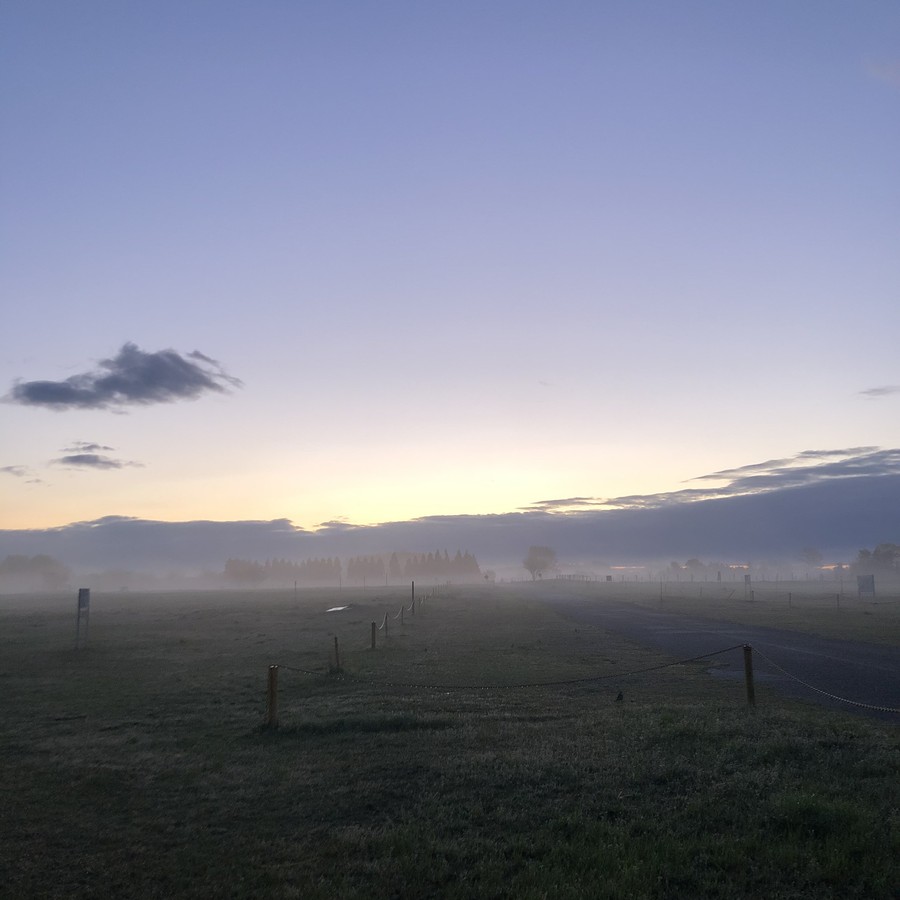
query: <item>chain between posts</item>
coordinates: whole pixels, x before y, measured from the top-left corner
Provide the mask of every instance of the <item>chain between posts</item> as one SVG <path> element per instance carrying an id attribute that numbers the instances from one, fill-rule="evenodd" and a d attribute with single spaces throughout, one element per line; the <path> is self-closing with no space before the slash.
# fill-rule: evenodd
<path id="1" fill-rule="evenodd" d="M 744 648 L 743 643 L 724 649 L 693 657 L 646 667 L 626 672 L 603 675 L 594 675 L 571 679 L 505 684 L 432 684 L 364 679 L 346 672 L 338 673 L 337 678 L 371 686 L 396 687 L 415 689 L 449 691 L 481 690 L 485 691 L 496 690 L 509 690 L 572 685 L 626 677 L 685 664 L 705 659 L 738 649 Z M 296 666 L 282 665 L 281 668 L 316 677 L 335 677 L 322 672 L 311 670 Z"/>
<path id="2" fill-rule="evenodd" d="M 819 694 L 838 701 L 844 703 L 857 707 L 874 711 L 896 714 L 900 714 L 900 708 L 895 708 L 891 707 L 868 704 L 842 697 L 838 695 L 819 689 L 789 672 L 771 659 L 757 648 L 754 648 L 755 652 L 770 665 L 777 670 L 790 679 Z"/>

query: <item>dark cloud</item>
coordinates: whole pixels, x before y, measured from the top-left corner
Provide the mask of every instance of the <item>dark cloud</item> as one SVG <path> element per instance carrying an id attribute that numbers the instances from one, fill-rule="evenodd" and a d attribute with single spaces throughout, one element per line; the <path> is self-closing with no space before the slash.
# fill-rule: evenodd
<path id="1" fill-rule="evenodd" d="M 692 482 L 716 481 L 726 483 L 715 486 L 686 488 L 677 491 L 648 494 L 627 495 L 610 498 L 577 497 L 557 500 L 543 500 L 530 505 L 524 510 L 538 510 L 549 513 L 574 515 L 592 509 L 645 509 L 761 493 L 818 483 L 829 479 L 900 474 L 900 450 L 882 450 L 876 447 L 862 446 L 835 450 L 807 450 L 788 458 L 772 459 L 762 462 L 719 471 L 694 478 Z"/>
<path id="2" fill-rule="evenodd" d="M 42 406 L 56 410 L 77 409 L 118 409 L 126 406 L 173 402 L 186 399 L 194 399 L 207 392 L 223 393 L 242 384 L 239 380 L 228 375 L 217 361 L 197 351 L 182 355 L 171 349 L 150 353 L 143 351 L 134 343 L 125 343 L 114 358 L 102 360 L 95 371 L 72 376 L 63 381 L 42 381 L 16 382 L 7 399 L 12 402 L 24 405 Z"/>
<path id="3" fill-rule="evenodd" d="M 71 566 L 116 567 L 168 570 L 179 567 L 220 572 L 229 557 L 257 559 L 350 556 L 441 548 L 471 550 L 483 565 L 518 565 L 529 545 L 552 545 L 562 559 L 596 565 L 629 564 L 675 559 L 768 560 L 793 558 L 802 547 L 815 547 L 832 560 L 852 561 L 859 548 L 897 539 L 900 504 L 900 449 L 877 450 L 847 456 L 847 451 L 810 451 L 791 458 L 795 464 L 743 467 L 752 473 L 734 479 L 726 488 L 690 488 L 668 494 L 637 495 L 604 501 L 619 508 L 590 509 L 568 506 L 565 515 L 553 511 L 552 503 L 590 502 L 591 497 L 541 502 L 549 508 L 503 514 L 439 516 L 361 527 L 336 520 L 313 532 L 295 527 L 289 520 L 220 522 L 162 522 L 115 516 L 44 530 L 0 532 L 4 553 L 49 554 Z"/>
<path id="4" fill-rule="evenodd" d="M 110 515 L 94 520 L 77 522 L 64 526 L 39 530 L 0 531 L 0 538 L 5 554 L 24 552 L 25 547 L 37 547 L 31 555 L 45 553 L 76 566 L 146 570 L 156 567 L 162 569 L 176 568 L 221 570 L 229 557 L 254 559 L 302 557 L 320 555 L 320 542 L 310 541 L 313 535 L 293 525 L 289 520 L 216 522 L 210 521 L 165 522 L 118 515 Z"/>
<path id="5" fill-rule="evenodd" d="M 788 467 L 796 465 L 803 461 L 853 457 L 877 451 L 879 448 L 871 446 L 864 446 L 833 450 L 808 450 L 787 458 L 769 460 L 736 468 L 723 470 L 694 478 L 688 481 L 719 480 L 733 479 L 738 476 L 743 476 L 754 473 L 771 473 L 784 470 Z"/>
<path id="6" fill-rule="evenodd" d="M 95 453 L 76 453 L 63 456 L 50 461 L 52 464 L 72 468 L 87 468 L 99 470 L 111 470 L 132 467 L 141 467 L 142 463 L 115 459 Z"/>
<path id="7" fill-rule="evenodd" d="M 112 451 L 116 448 L 109 446 L 91 442 L 77 441 L 62 449 L 65 453 L 91 453 Z"/>
<path id="8" fill-rule="evenodd" d="M 876 387 L 860 391 L 861 394 L 870 398 L 877 398 L 894 394 L 900 393 L 900 385 L 886 385 L 884 386 Z"/>
<path id="9" fill-rule="evenodd" d="M 806 450 L 792 457 L 772 460 L 717 472 L 691 479 L 696 482 L 709 481 L 726 481 L 723 485 L 706 488 L 692 488 L 659 494 L 623 496 L 606 500 L 607 505 L 619 508 L 644 508 L 736 496 L 747 495 L 818 483 L 829 479 L 900 474 L 900 450 L 882 450 L 876 447 L 863 446 L 836 450 Z"/>

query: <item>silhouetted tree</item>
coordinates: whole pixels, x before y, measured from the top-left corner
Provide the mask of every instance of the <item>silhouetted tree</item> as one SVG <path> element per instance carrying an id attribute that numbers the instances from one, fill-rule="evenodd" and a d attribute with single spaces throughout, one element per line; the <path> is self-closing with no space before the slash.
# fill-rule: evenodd
<path id="1" fill-rule="evenodd" d="M 471 581 L 481 579 L 480 567 L 474 555 L 458 550 L 452 559 L 447 550 L 417 554 L 407 554 L 402 566 L 402 574 L 408 578 L 445 578 Z M 398 558 L 397 566 L 399 569 L 400 563 Z"/>
<path id="2" fill-rule="evenodd" d="M 59 561 L 45 554 L 30 557 L 21 555 L 9 555 L 0 564 L 0 582 L 9 589 L 18 590 L 57 590 L 66 587 L 70 574 L 69 569 Z"/>
<path id="3" fill-rule="evenodd" d="M 349 581 L 366 582 L 384 581 L 385 569 L 383 558 L 375 556 L 368 556 L 364 557 L 354 557 L 347 562 L 347 576 Z"/>
<path id="4" fill-rule="evenodd" d="M 852 568 L 858 574 L 891 574 L 900 573 L 900 545 L 892 543 L 883 543 L 878 545 L 871 551 L 864 549 L 860 550 Z"/>
<path id="5" fill-rule="evenodd" d="M 266 572 L 264 566 L 257 562 L 237 559 L 228 559 L 225 565 L 224 576 L 227 581 L 240 585 L 252 585 L 261 583 L 266 578 Z"/>
<path id="6" fill-rule="evenodd" d="M 806 547 L 801 551 L 800 558 L 805 564 L 807 568 L 807 577 L 809 568 L 816 568 L 820 566 L 823 558 L 821 553 L 816 549 L 812 547 Z"/>
<path id="7" fill-rule="evenodd" d="M 523 561 L 523 565 L 529 572 L 534 580 L 542 576 L 544 572 L 554 568 L 557 560 L 555 551 L 552 548 L 544 546 L 531 546 L 526 557 Z"/>
<path id="8" fill-rule="evenodd" d="M 692 581 L 695 576 L 698 576 L 704 573 L 706 568 L 700 560 L 695 558 L 691 558 L 685 562 L 684 568 L 688 570 L 691 575 Z"/>

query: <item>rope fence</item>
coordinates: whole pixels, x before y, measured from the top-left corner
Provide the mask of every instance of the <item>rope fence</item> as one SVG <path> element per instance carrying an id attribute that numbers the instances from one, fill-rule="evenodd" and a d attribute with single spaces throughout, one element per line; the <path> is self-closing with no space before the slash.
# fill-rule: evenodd
<path id="1" fill-rule="evenodd" d="M 470 684 L 424 683 L 369 679 L 345 672 L 336 674 L 339 679 L 376 687 L 404 688 L 414 690 L 432 690 L 444 692 L 457 691 L 500 691 L 565 686 L 622 678 L 695 662 L 735 650 L 740 649 L 745 645 L 740 644 L 701 655 L 624 672 L 599 675 L 592 675 L 569 679 L 499 684 Z M 333 674 L 289 665 L 280 665 L 276 667 L 314 677 L 329 678 Z"/>
<path id="2" fill-rule="evenodd" d="M 436 691 L 444 693 L 470 691 L 488 692 L 563 687 L 625 678 L 710 659 L 739 649 L 743 649 L 743 656 L 747 706 L 755 707 L 755 691 L 753 671 L 753 650 L 767 664 L 785 677 L 822 696 L 857 708 L 882 713 L 900 715 L 900 708 L 867 703 L 847 698 L 816 687 L 785 669 L 760 650 L 748 644 L 738 644 L 699 655 L 622 672 L 589 675 L 572 678 L 508 683 L 429 683 L 389 679 L 367 678 L 344 670 L 341 666 L 338 638 L 334 636 L 334 663 L 327 672 L 286 664 L 277 664 L 268 666 L 266 727 L 278 728 L 277 694 L 278 673 L 280 669 L 316 678 L 332 678 L 373 688 L 386 688 L 416 691 Z M 395 616 L 385 612 L 381 625 L 371 622 L 371 650 L 376 649 L 376 631 L 382 631 L 387 638 L 389 619 L 398 620 L 403 626 L 405 612 L 414 617 L 417 600 L 413 581 L 410 604 L 402 604 Z M 417 599 L 420 609 L 430 594 Z"/>
<path id="3" fill-rule="evenodd" d="M 747 645 L 739 644 L 692 657 L 623 672 L 590 675 L 576 678 L 501 684 L 420 683 L 390 680 L 368 679 L 341 670 L 338 664 L 330 673 L 284 664 L 269 665 L 267 677 L 267 716 L 265 725 L 270 728 L 278 728 L 278 706 L 277 702 L 278 674 L 280 669 L 318 678 L 334 678 L 376 688 L 382 687 L 415 690 L 438 691 L 444 693 L 470 691 L 505 691 L 570 686 L 624 678 L 683 665 L 707 659 L 739 649 L 744 651 L 748 704 L 752 706 L 755 702 L 752 680 L 752 666 L 749 661 L 751 648 Z M 338 660 L 337 638 L 335 638 L 335 659 Z"/>

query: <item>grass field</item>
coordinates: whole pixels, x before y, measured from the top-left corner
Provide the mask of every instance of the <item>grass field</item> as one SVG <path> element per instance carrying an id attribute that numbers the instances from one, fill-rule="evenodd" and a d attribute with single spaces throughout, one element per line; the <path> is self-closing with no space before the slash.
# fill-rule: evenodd
<path id="1" fill-rule="evenodd" d="M 388 636 L 370 650 L 370 624 L 408 599 L 406 590 L 238 594 L 94 595 L 88 648 L 74 651 L 74 597 L 0 598 L 0 762 L 0 893 L 8 897 L 361 898 L 478 897 L 641 898 L 645 897 L 894 898 L 900 878 L 900 727 L 784 701 L 758 687 L 758 708 L 747 709 L 741 684 L 710 678 L 700 662 L 637 675 L 551 687 L 453 690 L 451 685 L 503 685 L 628 672 L 667 660 L 598 629 L 576 629 L 520 588 L 449 588 L 400 622 L 389 619 Z M 263 730 L 266 668 L 280 663 L 280 729 Z M 349 679 L 326 675 L 336 635 Z M 408 688 L 399 682 L 446 686 L 438 689 Z"/>

